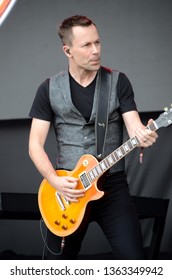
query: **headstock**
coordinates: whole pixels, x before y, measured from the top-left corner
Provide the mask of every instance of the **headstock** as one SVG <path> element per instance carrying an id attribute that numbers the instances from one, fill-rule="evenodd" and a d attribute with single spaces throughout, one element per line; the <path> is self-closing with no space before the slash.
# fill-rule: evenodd
<path id="1" fill-rule="evenodd" d="M 168 107 L 164 108 L 164 112 L 160 114 L 160 116 L 154 121 L 157 127 L 157 129 L 161 128 L 162 127 L 166 127 L 172 124 L 172 105 L 171 103 L 171 107 L 170 109 L 166 108 Z"/>

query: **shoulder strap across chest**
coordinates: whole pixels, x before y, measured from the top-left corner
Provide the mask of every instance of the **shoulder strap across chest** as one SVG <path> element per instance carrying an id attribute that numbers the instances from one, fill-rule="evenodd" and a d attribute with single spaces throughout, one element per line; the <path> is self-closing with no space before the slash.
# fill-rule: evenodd
<path id="1" fill-rule="evenodd" d="M 108 124 L 109 102 L 110 104 L 110 95 L 112 87 L 112 83 L 115 76 L 112 70 L 107 68 L 101 67 L 99 71 L 99 85 L 98 83 L 99 89 L 99 93 L 98 97 L 97 108 L 95 126 L 95 131 L 97 155 L 98 158 L 101 158 L 103 154 L 104 150 L 106 136 Z M 118 78 L 118 75 L 116 75 L 116 78 Z"/>

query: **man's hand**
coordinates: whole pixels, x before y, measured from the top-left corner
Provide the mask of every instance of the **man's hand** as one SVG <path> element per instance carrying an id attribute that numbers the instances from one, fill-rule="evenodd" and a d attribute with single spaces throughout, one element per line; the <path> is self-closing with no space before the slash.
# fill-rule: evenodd
<path id="1" fill-rule="evenodd" d="M 55 175 L 51 181 L 51 183 L 50 183 L 53 187 L 57 189 L 58 193 L 64 197 L 69 201 L 74 202 L 78 202 L 78 198 L 81 197 L 83 197 L 85 192 L 85 189 L 77 189 L 78 179 L 70 176 L 59 176 Z"/>
<path id="2" fill-rule="evenodd" d="M 139 141 L 141 147 L 146 148 L 151 146 L 155 143 L 157 138 L 158 138 L 158 134 L 154 131 L 152 131 L 149 129 L 145 127 L 141 128 L 136 129 L 135 134 Z M 148 122 L 148 125 L 150 125 L 153 121 L 151 118 Z"/>

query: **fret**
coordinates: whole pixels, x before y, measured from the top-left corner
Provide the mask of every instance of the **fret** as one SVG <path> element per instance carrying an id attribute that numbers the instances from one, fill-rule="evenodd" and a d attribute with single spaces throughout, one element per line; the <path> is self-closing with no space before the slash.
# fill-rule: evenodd
<path id="1" fill-rule="evenodd" d="M 124 149 L 122 145 L 121 148 L 120 148 L 123 156 L 127 155 L 126 154 L 125 150 Z"/>
<path id="2" fill-rule="evenodd" d="M 109 157 L 106 157 L 106 161 L 108 168 L 108 170 L 111 166 L 111 164 L 109 160 Z"/>
<path id="3" fill-rule="evenodd" d="M 151 124 L 147 126 L 148 129 L 152 131 L 158 130 L 157 129 L 157 127 L 155 123 L 153 121 Z"/>
<path id="4" fill-rule="evenodd" d="M 87 175 L 90 182 L 92 181 L 90 174 L 90 172 L 87 172 Z"/>
<path id="5" fill-rule="evenodd" d="M 104 160 L 100 162 L 100 166 L 101 166 L 103 171 L 107 169 L 105 164 L 104 161 Z"/>
<path id="6" fill-rule="evenodd" d="M 115 151 L 111 154 L 112 156 L 114 161 L 114 165 L 118 160 L 118 159 Z"/>
<path id="7" fill-rule="evenodd" d="M 137 146 L 137 144 L 139 144 L 137 140 L 136 141 L 136 137 L 134 137 L 130 139 L 133 145 L 133 147 Z"/>
<path id="8" fill-rule="evenodd" d="M 117 153 L 119 158 L 122 158 L 123 154 L 122 155 L 121 149 L 117 149 Z"/>
<path id="9" fill-rule="evenodd" d="M 103 172 L 100 166 L 100 165 L 99 163 L 96 167 L 96 169 L 99 175 L 101 175 Z"/>
<path id="10" fill-rule="evenodd" d="M 97 177 L 99 176 L 99 175 L 96 169 L 96 168 L 95 166 L 92 170 L 96 178 Z"/>
<path id="11" fill-rule="evenodd" d="M 118 157 L 117 149 L 114 153 L 114 154 L 116 161 L 116 163 L 119 159 L 119 155 Z"/>
<path id="12" fill-rule="evenodd" d="M 91 176 L 91 180 L 92 182 L 95 178 L 94 174 L 93 173 L 91 169 L 89 172 L 90 178 Z"/>
<path id="13" fill-rule="evenodd" d="M 114 161 L 111 153 L 108 157 L 108 161 L 110 164 L 111 167 L 114 163 Z"/>
<path id="14" fill-rule="evenodd" d="M 128 139 L 127 143 L 130 150 L 134 149 L 133 148 L 132 142 L 129 140 Z"/>
<path id="15" fill-rule="evenodd" d="M 110 167 L 110 165 L 108 161 L 108 160 L 107 156 L 104 160 L 106 167 L 106 169 L 109 169 Z"/>
<path id="16" fill-rule="evenodd" d="M 125 143 L 123 144 L 123 148 L 126 154 L 127 153 L 129 152 L 129 147 L 127 143 Z"/>
<path id="17" fill-rule="evenodd" d="M 90 182 L 92 182 L 102 174 L 103 172 L 100 166 L 100 164 L 99 164 L 96 166 L 87 173 L 88 175 L 89 180 L 90 178 Z"/>
<path id="18" fill-rule="evenodd" d="M 116 152 L 115 150 L 112 154 L 112 155 L 114 159 L 114 163 L 116 163 L 118 161 L 118 157 L 116 153 Z"/>

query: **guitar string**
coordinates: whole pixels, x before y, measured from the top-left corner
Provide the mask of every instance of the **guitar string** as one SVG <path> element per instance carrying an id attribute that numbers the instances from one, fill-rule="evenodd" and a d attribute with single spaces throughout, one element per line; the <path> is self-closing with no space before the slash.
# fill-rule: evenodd
<path id="1" fill-rule="evenodd" d="M 44 245 L 43 250 L 42 256 L 42 260 L 44 260 L 45 254 L 45 249 L 46 247 L 48 251 L 54 255 L 60 255 L 64 252 L 63 251 L 65 244 L 65 239 L 66 238 L 62 237 L 61 244 L 61 251 L 58 253 L 54 252 L 48 247 L 47 242 L 46 243 L 48 229 L 46 227 L 46 233 L 44 237 L 44 235 L 42 225 L 44 222 L 42 218 L 40 220 L 40 230 Z"/>

